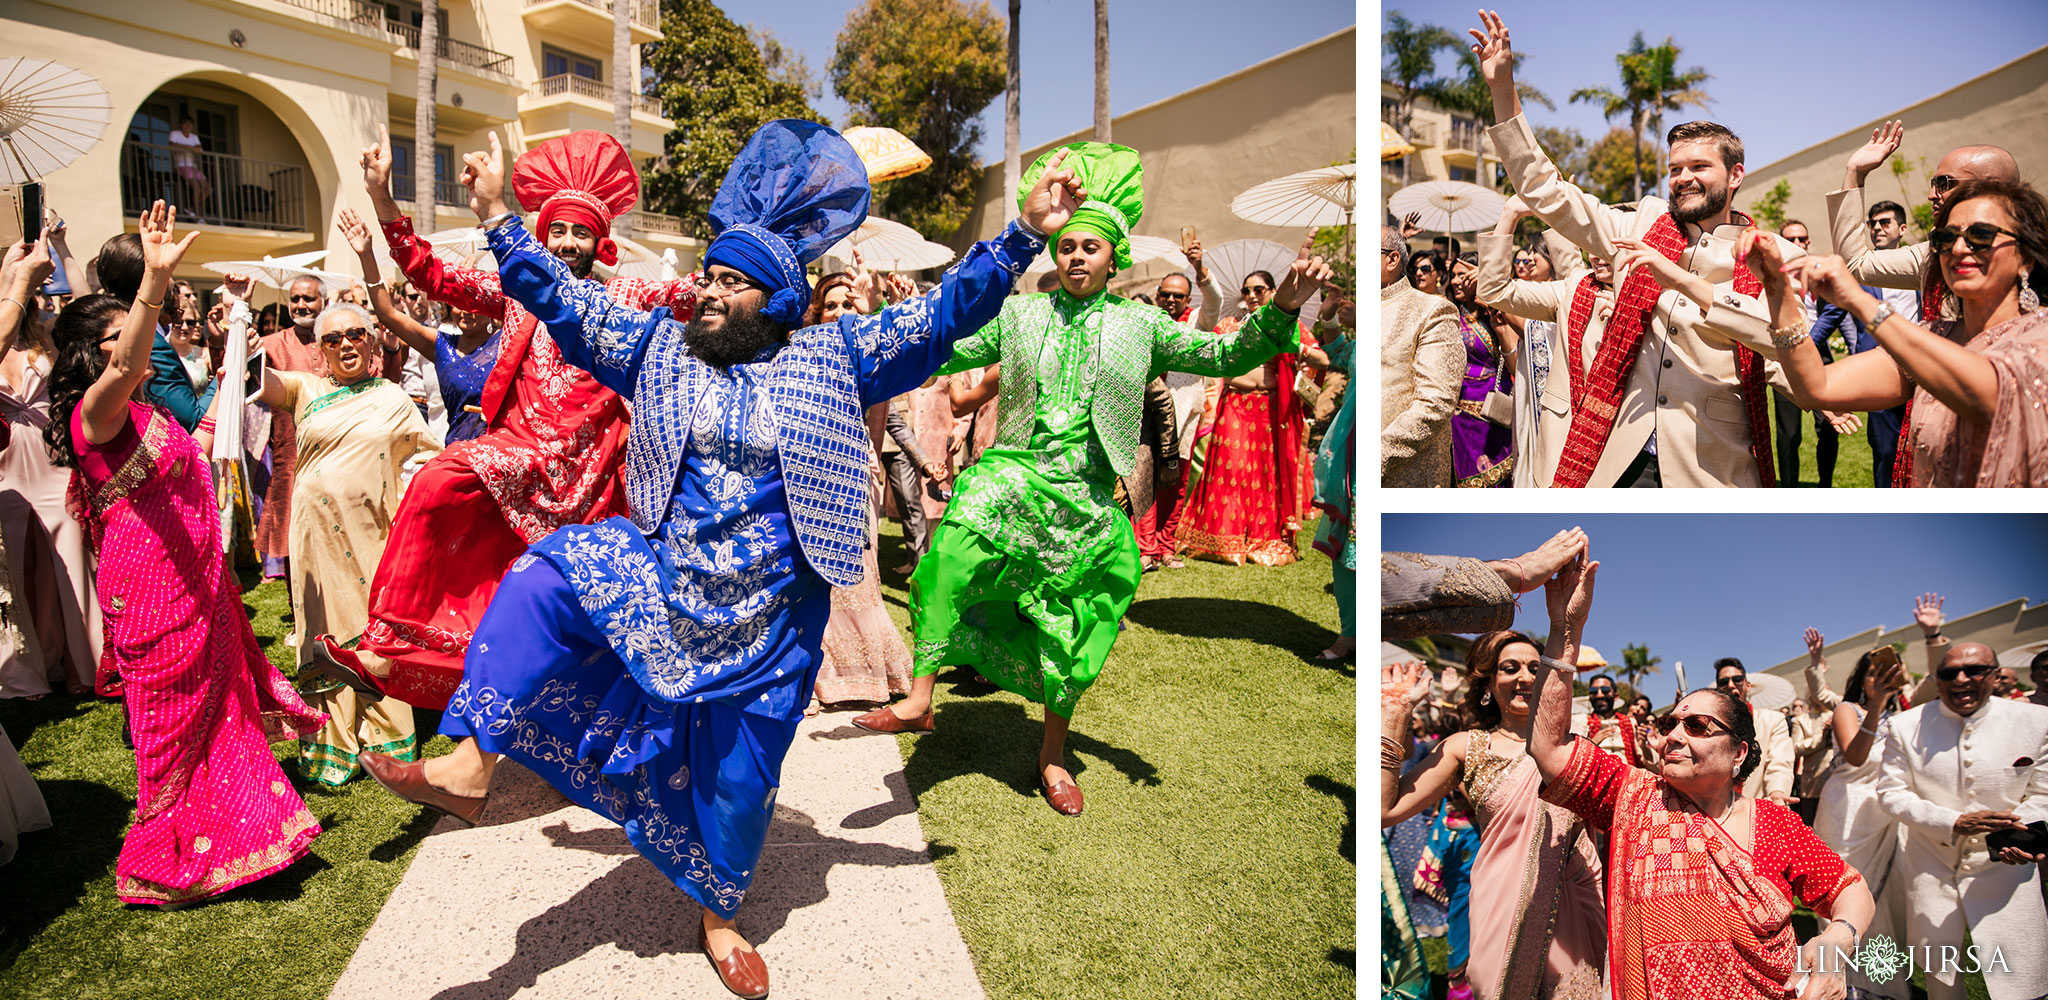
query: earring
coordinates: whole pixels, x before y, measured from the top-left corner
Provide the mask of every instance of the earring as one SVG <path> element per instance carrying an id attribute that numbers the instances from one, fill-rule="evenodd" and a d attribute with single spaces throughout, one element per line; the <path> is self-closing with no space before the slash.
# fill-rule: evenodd
<path id="1" fill-rule="evenodd" d="M 1490 692 L 1482 692 L 1481 705 L 1484 706 L 1491 706 L 1493 702 L 1493 698 Z"/>
<path id="2" fill-rule="evenodd" d="M 1940 316 L 1944 321 L 1955 322 L 1961 319 L 1959 301 L 1952 292 L 1943 288 L 1940 306 Z"/>
<path id="3" fill-rule="evenodd" d="M 2029 271 L 2020 275 L 2021 289 L 2018 301 L 2019 308 L 2023 312 L 2032 312 L 2041 308 L 2041 300 L 2031 283 Z"/>

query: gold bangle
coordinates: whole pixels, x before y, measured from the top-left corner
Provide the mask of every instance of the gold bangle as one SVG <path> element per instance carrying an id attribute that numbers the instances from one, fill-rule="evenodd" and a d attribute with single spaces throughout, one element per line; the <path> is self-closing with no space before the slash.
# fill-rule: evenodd
<path id="1" fill-rule="evenodd" d="M 160 310 L 162 306 L 162 301 L 161 297 L 158 302 L 153 303 L 140 299 L 139 296 L 134 300 L 134 304 L 154 310 Z"/>

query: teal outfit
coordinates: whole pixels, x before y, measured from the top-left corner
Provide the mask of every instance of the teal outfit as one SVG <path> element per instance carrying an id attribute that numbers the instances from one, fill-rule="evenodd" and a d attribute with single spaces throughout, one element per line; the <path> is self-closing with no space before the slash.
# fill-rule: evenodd
<path id="1" fill-rule="evenodd" d="M 1350 388 L 1324 436 L 1313 465 L 1315 491 L 1314 504 L 1326 514 L 1317 530 L 1313 546 L 1333 559 L 1333 594 L 1339 605 L 1340 635 L 1356 636 L 1355 505 L 1355 453 L 1354 441 L 1356 389 L 1355 336 L 1346 336 L 1323 346 L 1333 368 L 1342 368 L 1350 377 Z"/>
<path id="2" fill-rule="evenodd" d="M 972 665 L 989 680 L 1070 719 L 1077 699 L 1098 676 L 1138 586 L 1141 570 L 1134 530 L 1114 499 L 1116 478 L 1131 473 L 1142 425 L 1144 386 L 1166 370 L 1227 377 L 1248 373 L 1277 353 L 1298 349 L 1296 320 L 1270 306 L 1261 308 L 1232 334 L 1209 334 L 1181 326 L 1156 308 L 1103 292 L 1083 302 L 1057 289 L 1047 294 L 1012 297 L 994 323 L 956 344 L 946 372 L 1002 363 L 996 442 L 962 476 L 945 517 L 910 582 L 911 609 L 916 623 L 913 674 L 925 677 L 950 664 Z"/>

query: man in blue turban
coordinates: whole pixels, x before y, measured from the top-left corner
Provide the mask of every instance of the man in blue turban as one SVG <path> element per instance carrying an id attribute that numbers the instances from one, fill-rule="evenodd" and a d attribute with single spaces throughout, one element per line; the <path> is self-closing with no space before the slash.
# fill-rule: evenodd
<path id="1" fill-rule="evenodd" d="M 732 164 L 709 214 L 719 233 L 707 251 L 696 318 L 687 324 L 619 304 L 599 283 L 580 282 L 505 209 L 502 152 L 469 154 L 464 178 L 498 260 L 504 291 L 539 317 L 566 357 L 634 405 L 625 474 L 632 516 L 559 529 L 515 562 L 477 630 L 441 731 L 520 761 L 577 802 L 620 822 L 632 844 L 701 905 L 704 948 L 728 988 L 743 997 L 767 994 L 768 970 L 732 922 L 760 858 L 784 759 L 817 676 L 831 588 L 859 582 L 868 513 L 866 408 L 916 387 L 949 357 L 953 342 L 994 320 L 1015 280 L 1086 196 L 1069 171 L 1048 170 L 1000 238 L 974 245 L 934 291 L 874 314 L 798 329 L 810 292 L 803 267 L 864 221 L 870 197 L 865 167 L 846 140 L 818 123 L 787 120 L 764 124 Z M 387 785 L 413 802 L 478 815 L 492 758 L 483 765 L 402 765 Z"/>

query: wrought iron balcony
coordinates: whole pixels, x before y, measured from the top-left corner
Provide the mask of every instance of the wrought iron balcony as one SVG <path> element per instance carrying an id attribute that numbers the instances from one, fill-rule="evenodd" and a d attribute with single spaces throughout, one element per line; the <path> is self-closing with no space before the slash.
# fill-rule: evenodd
<path id="1" fill-rule="evenodd" d="M 653 0 L 634 0 L 629 19 L 634 23 L 651 28 L 656 28 L 659 24 L 658 4 Z M 614 10 L 612 0 L 575 0 L 584 5 L 609 14 Z M 531 7 L 555 1 L 553 0 L 527 0 L 526 6 Z"/>
<path id="2" fill-rule="evenodd" d="M 232 227 L 304 232 L 308 218 L 306 172 L 303 166 L 196 150 L 186 147 L 129 140 L 124 143 L 120 174 L 123 212 L 137 218 L 157 199 L 180 207 L 180 220 Z"/>
<path id="3" fill-rule="evenodd" d="M 483 71 L 510 75 L 512 59 L 510 55 L 469 43 L 451 39 L 444 34 L 438 38 L 437 54 L 440 59 L 453 64 Z M 395 36 L 406 46 L 416 51 L 420 45 L 421 28 L 387 19 L 384 23 L 385 29 Z"/>

